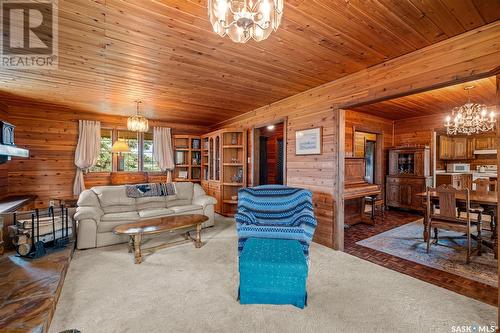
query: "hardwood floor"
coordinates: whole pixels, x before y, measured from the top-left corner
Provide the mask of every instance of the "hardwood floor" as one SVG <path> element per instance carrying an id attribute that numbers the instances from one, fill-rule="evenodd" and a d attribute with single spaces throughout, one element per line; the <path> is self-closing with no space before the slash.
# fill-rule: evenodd
<path id="1" fill-rule="evenodd" d="M 6 254 L 0 257 L 0 332 L 7 333 L 25 333 L 30 332 L 43 333 L 47 332 L 58 300 L 73 251 L 73 245 L 66 248 L 54 251 L 41 258 L 32 260 L 20 258 L 14 254 Z"/>
<path id="2" fill-rule="evenodd" d="M 407 260 L 388 254 L 355 244 L 359 241 L 394 228 L 414 221 L 419 218 L 417 214 L 403 211 L 390 210 L 385 212 L 385 220 L 378 216 L 375 226 L 362 224 L 356 225 L 351 227 L 345 231 L 345 252 L 363 259 L 393 270 L 444 288 L 491 305 L 497 306 L 498 294 L 497 288 L 453 274 L 432 268 Z"/>

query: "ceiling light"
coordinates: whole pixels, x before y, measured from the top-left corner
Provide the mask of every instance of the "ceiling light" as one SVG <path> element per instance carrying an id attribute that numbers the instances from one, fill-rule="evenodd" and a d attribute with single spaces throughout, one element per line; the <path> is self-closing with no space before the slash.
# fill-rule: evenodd
<path id="1" fill-rule="evenodd" d="M 464 87 L 468 94 L 467 103 L 459 107 L 455 107 L 452 111 L 451 116 L 449 114 L 446 118 L 445 126 L 447 130 L 447 134 L 450 135 L 467 134 L 465 135 L 478 134 L 483 132 L 492 131 L 495 127 L 495 112 L 490 112 L 489 117 L 487 117 L 487 107 L 483 104 L 471 103 L 470 98 L 470 90 L 474 88 L 473 86 Z"/>
<path id="2" fill-rule="evenodd" d="M 136 114 L 128 118 L 127 124 L 127 128 L 131 131 L 140 132 L 147 132 L 149 128 L 148 119 L 144 116 L 139 114 L 139 104 L 143 102 L 140 101 L 135 101 L 137 105 L 137 107 Z"/>
<path id="3" fill-rule="evenodd" d="M 252 38 L 257 41 L 261 41 L 267 39 L 272 32 L 277 30 L 281 22 L 285 0 L 208 0 L 208 8 L 209 18 L 214 31 L 222 37 L 228 35 L 233 42 L 244 43 L 248 41 Z"/>
<path id="4" fill-rule="evenodd" d="M 275 125 L 270 125 L 266 127 L 268 128 L 266 129 L 270 130 L 274 130 L 275 129 Z"/>

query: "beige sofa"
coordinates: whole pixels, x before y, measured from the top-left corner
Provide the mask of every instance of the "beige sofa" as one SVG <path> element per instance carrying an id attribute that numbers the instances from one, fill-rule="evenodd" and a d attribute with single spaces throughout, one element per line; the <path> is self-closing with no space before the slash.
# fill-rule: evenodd
<path id="1" fill-rule="evenodd" d="M 130 223 L 142 220 L 173 215 L 196 214 L 202 214 L 208 216 L 209 220 L 203 224 L 203 227 L 213 226 L 214 222 L 214 206 L 217 202 L 215 198 L 207 196 L 200 185 L 188 182 L 175 183 L 176 194 L 171 196 L 132 198 L 126 196 L 125 186 L 101 186 L 92 188 L 81 193 L 77 204 L 77 208 L 74 217 L 77 222 L 77 249 L 93 248 L 120 243 L 128 241 L 126 236 L 113 234 L 114 227 L 123 224 Z"/>

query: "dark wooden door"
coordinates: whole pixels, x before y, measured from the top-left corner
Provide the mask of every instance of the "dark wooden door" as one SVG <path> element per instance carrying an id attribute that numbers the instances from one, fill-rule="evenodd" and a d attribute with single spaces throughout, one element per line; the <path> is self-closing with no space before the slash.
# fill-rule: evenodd
<path id="1" fill-rule="evenodd" d="M 268 161 L 267 146 L 267 142 L 268 138 L 266 137 L 261 136 L 259 139 L 259 146 L 260 144 L 259 151 L 259 185 L 263 185 L 268 183 L 268 177 L 267 179 L 268 171 Z"/>
<path id="2" fill-rule="evenodd" d="M 276 175 L 276 184 L 284 185 L 283 184 L 283 180 L 284 160 L 284 146 L 283 139 L 278 139 L 277 142 L 277 148 Z"/>

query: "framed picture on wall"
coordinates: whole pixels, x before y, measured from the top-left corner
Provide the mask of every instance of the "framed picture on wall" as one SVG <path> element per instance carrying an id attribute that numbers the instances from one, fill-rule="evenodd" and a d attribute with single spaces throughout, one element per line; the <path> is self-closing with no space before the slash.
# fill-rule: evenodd
<path id="1" fill-rule="evenodd" d="M 322 153 L 322 126 L 317 128 L 307 129 L 302 130 L 298 130 L 295 132 L 296 144 L 296 155 L 317 155 Z"/>

